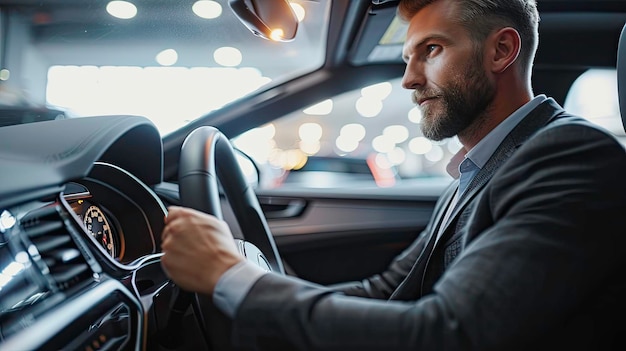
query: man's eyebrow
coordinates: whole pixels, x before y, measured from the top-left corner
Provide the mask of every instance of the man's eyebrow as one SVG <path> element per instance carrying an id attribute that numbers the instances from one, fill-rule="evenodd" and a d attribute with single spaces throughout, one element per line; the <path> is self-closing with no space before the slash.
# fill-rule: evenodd
<path id="1" fill-rule="evenodd" d="M 421 47 L 425 45 L 429 42 L 434 41 L 442 42 L 446 43 L 450 43 L 451 41 L 448 37 L 440 34 L 431 34 L 413 45 L 411 45 L 411 48 L 413 52 L 418 51 Z M 402 59 L 406 62 L 407 62 L 409 57 L 403 51 Z"/>

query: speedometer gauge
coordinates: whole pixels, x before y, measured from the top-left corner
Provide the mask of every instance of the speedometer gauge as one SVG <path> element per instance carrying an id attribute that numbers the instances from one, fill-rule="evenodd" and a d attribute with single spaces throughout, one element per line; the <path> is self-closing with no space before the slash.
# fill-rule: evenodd
<path id="1" fill-rule="evenodd" d="M 114 244 L 111 228 L 102 210 L 96 206 L 90 206 L 85 212 L 83 219 L 83 222 L 89 234 L 93 236 L 112 257 L 115 257 L 115 242 Z"/>

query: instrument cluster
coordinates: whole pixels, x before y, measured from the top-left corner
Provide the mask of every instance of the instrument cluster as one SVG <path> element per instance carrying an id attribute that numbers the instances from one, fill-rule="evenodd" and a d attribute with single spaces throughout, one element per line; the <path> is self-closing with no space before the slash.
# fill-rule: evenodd
<path id="1" fill-rule="evenodd" d="M 124 247 L 120 229 L 117 220 L 111 215 L 109 211 L 87 199 L 77 199 L 69 203 L 74 211 L 81 221 L 85 229 L 102 247 L 112 258 L 117 259 L 123 256 L 123 251 Z"/>

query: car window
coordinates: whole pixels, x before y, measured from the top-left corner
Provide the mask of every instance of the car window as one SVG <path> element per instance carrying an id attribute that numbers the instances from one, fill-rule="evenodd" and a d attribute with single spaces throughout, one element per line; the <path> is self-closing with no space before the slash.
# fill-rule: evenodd
<path id="1" fill-rule="evenodd" d="M 410 92 L 401 88 L 399 79 L 380 83 L 340 95 L 278 119 L 271 123 L 251 130 L 234 139 L 234 144 L 249 155 L 261 166 L 262 178 L 260 188 L 302 187 L 345 187 L 364 186 L 391 187 L 430 181 L 434 179 L 451 179 L 445 170 L 450 157 L 462 147 L 456 138 L 435 142 L 424 138 L 419 127 L 421 115 L 411 101 Z M 616 73 L 615 69 L 590 69 L 580 76 L 573 84 L 564 103 L 565 109 L 574 114 L 582 116 L 612 132 L 626 145 L 626 138 L 619 114 Z"/>
<path id="2" fill-rule="evenodd" d="M 564 103 L 564 108 L 570 112 L 585 118 L 603 127 L 615 135 L 626 146 L 626 135 L 621 121 L 618 98 L 617 83 L 617 75 L 615 69 L 590 69 L 581 75 L 572 85 Z"/>
<path id="3" fill-rule="evenodd" d="M 399 78 L 364 87 L 334 97 L 277 119 L 271 123 L 251 130 L 233 139 L 235 146 L 251 156 L 260 165 L 263 174 L 261 188 L 271 188 L 296 186 L 313 187 L 338 187 L 361 186 L 392 187 L 415 182 L 435 179 L 450 180 L 445 168 L 451 156 L 459 150 L 460 144 L 456 138 L 436 142 L 426 139 L 422 134 L 419 126 L 421 114 L 411 101 L 410 91 L 402 89 Z"/>
<path id="4" fill-rule="evenodd" d="M 292 41 L 282 42 L 260 39 L 244 26 L 229 8 L 228 1 L 142 1 L 137 4 L 124 1 L 73 1 L 69 5 L 50 0 L 26 1 L 0 1 L 3 28 L 0 32 L 2 47 L 0 79 L 0 107 L 4 112 L 0 125 L 18 124 L 52 119 L 104 115 L 141 115 L 153 121 L 162 135 L 166 135 L 245 96 L 318 69 L 324 62 L 330 4 L 329 0 L 289 2 L 299 20 L 297 35 Z"/>

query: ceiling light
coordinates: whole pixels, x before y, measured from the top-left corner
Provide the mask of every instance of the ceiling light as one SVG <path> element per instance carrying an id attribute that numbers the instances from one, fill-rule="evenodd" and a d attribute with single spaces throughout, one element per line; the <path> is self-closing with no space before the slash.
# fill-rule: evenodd
<path id="1" fill-rule="evenodd" d="M 220 16 L 222 12 L 222 6 L 215 1 L 204 0 L 200 0 L 195 2 L 192 7 L 193 12 L 198 16 L 202 18 L 208 19 L 212 19 L 216 18 Z"/>
<path id="2" fill-rule="evenodd" d="M 392 90 L 392 84 L 387 82 L 380 83 L 365 87 L 361 89 L 361 94 L 363 97 L 380 100 L 383 100 L 389 96 Z"/>
<path id="3" fill-rule="evenodd" d="M 406 155 L 404 150 L 399 147 L 394 148 L 394 149 L 387 153 L 387 157 L 389 161 L 390 162 L 394 165 L 399 165 L 403 163 L 406 159 Z"/>
<path id="4" fill-rule="evenodd" d="M 343 126 L 340 131 L 340 135 L 343 137 L 351 139 L 358 141 L 362 140 L 365 136 L 366 134 L 366 130 L 364 126 L 360 124 L 356 123 L 352 123 Z"/>
<path id="5" fill-rule="evenodd" d="M 301 151 L 308 155 L 313 155 L 319 152 L 321 148 L 321 145 L 319 141 L 304 141 L 304 140 L 299 142 L 299 146 Z"/>
<path id="6" fill-rule="evenodd" d="M 242 61 L 242 56 L 241 52 L 237 49 L 233 47 L 223 47 L 216 49 L 213 56 L 215 61 L 219 64 L 223 66 L 229 67 L 233 67 L 239 65 Z"/>
<path id="7" fill-rule="evenodd" d="M 433 145 L 432 149 L 424 155 L 427 160 L 433 162 L 438 162 L 442 160 L 444 155 L 444 153 L 441 147 L 436 145 Z"/>
<path id="8" fill-rule="evenodd" d="M 284 30 L 279 28 L 271 31 L 270 38 L 275 41 L 280 41 L 284 39 Z"/>
<path id="9" fill-rule="evenodd" d="M 372 146 L 374 150 L 380 153 L 387 153 L 393 150 L 396 146 L 392 139 L 384 135 L 379 135 L 372 140 Z"/>
<path id="10" fill-rule="evenodd" d="M 299 135 L 301 140 L 308 141 L 320 141 L 321 137 L 322 137 L 323 131 L 322 127 L 317 123 L 303 123 L 299 128 Z"/>
<path id="11" fill-rule="evenodd" d="M 432 145 L 431 141 L 424 137 L 418 137 L 411 139 L 408 145 L 411 152 L 418 155 L 422 155 L 428 153 L 433 147 L 433 143 Z"/>
<path id="12" fill-rule="evenodd" d="M 383 169 L 389 169 L 393 166 L 392 165 L 387 158 L 385 154 L 380 153 L 376 155 L 375 159 L 375 163 L 378 168 Z"/>
<path id="13" fill-rule="evenodd" d="M 3 81 L 7 81 L 10 77 L 10 72 L 7 68 L 0 70 L 0 80 Z"/>
<path id="14" fill-rule="evenodd" d="M 305 10 L 302 5 L 301 5 L 297 3 L 291 2 L 290 5 L 297 18 L 299 22 L 302 22 L 304 20 L 305 16 Z"/>
<path id="15" fill-rule="evenodd" d="M 106 9 L 109 14 L 115 17 L 122 19 L 130 19 L 136 16 L 137 12 L 137 7 L 130 2 L 126 1 L 119 1 L 111 1 L 107 4 Z"/>
<path id="16" fill-rule="evenodd" d="M 178 58 L 178 55 L 175 49 L 167 49 L 160 52 L 156 55 L 156 62 L 163 66 L 169 66 L 173 65 L 177 62 Z"/>
<path id="17" fill-rule="evenodd" d="M 408 113 L 408 117 L 409 121 L 410 121 L 417 124 L 421 123 L 422 115 L 422 114 L 421 110 L 416 107 L 414 107 L 410 109 Z"/>
<path id="18" fill-rule="evenodd" d="M 409 136 L 409 131 L 407 127 L 400 125 L 391 125 L 386 127 L 383 131 L 383 135 L 387 136 L 392 139 L 395 143 L 399 143 L 403 142 L 407 140 Z"/>
<path id="19" fill-rule="evenodd" d="M 337 148 L 343 152 L 349 153 L 357 149 L 359 145 L 359 141 L 357 140 L 352 139 L 342 135 L 336 139 L 335 144 Z"/>
<path id="20" fill-rule="evenodd" d="M 292 149 L 286 151 L 286 164 L 284 164 L 284 168 L 289 170 L 294 169 L 299 169 L 303 167 L 306 163 L 309 157 L 305 153 L 298 149 Z"/>
<path id="21" fill-rule="evenodd" d="M 311 106 L 303 110 L 304 114 L 315 115 L 327 115 L 331 113 L 333 108 L 333 102 L 330 98 L 321 102 Z"/>
<path id="22" fill-rule="evenodd" d="M 362 97 L 357 100 L 356 105 L 356 109 L 359 114 L 364 117 L 374 117 L 378 115 L 381 111 L 383 107 L 383 104 L 381 100 Z"/>

